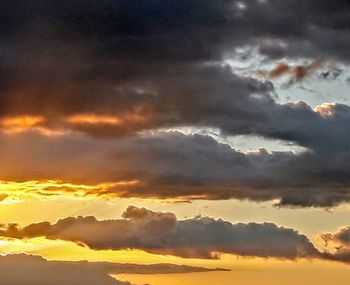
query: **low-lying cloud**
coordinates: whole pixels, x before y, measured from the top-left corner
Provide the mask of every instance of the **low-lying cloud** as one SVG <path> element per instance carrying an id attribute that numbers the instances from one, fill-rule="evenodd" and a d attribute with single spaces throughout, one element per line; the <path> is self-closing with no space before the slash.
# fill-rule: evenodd
<path id="1" fill-rule="evenodd" d="M 269 201 L 274 200 L 281 206 L 332 207 L 349 201 L 350 170 L 348 162 L 349 152 L 345 150 L 338 153 L 325 153 L 321 151 L 307 151 L 299 153 L 287 152 L 268 152 L 262 148 L 256 151 L 245 153 L 240 152 L 226 144 L 220 143 L 211 137 L 202 135 L 187 135 L 175 132 L 164 132 L 115 140 L 106 140 L 98 141 L 82 136 L 73 135 L 68 137 L 52 138 L 29 134 L 16 137 L 0 136 L 2 164 L 7 166 L 0 169 L 0 173 L 3 178 L 1 193 L 10 197 L 16 188 L 24 194 L 35 193 L 41 195 L 73 195 L 77 192 L 80 196 L 133 197 L 147 198 L 156 197 L 161 199 L 174 198 L 185 200 L 198 199 L 247 199 L 255 201 Z M 322 111 L 327 115 L 328 105 Z M 57 182 L 44 182 L 53 178 Z M 71 181 L 75 183 L 64 183 Z"/>
<path id="2" fill-rule="evenodd" d="M 22 239 L 43 236 L 49 239 L 61 239 L 75 242 L 97 250 L 108 249 L 116 250 L 125 249 L 140 249 L 154 254 L 173 255 L 188 258 L 200 258 L 215 259 L 224 253 L 242 256 L 289 259 L 293 260 L 299 258 L 316 258 L 320 254 L 307 237 L 294 230 L 277 226 L 271 223 L 258 224 L 254 223 L 240 223 L 234 224 L 221 220 L 217 220 L 205 217 L 185 220 L 178 220 L 174 214 L 170 213 L 154 212 L 146 209 L 130 206 L 123 214 L 123 219 L 99 221 L 94 217 L 73 217 L 62 219 L 56 223 L 42 222 L 21 228 L 14 224 L 2 227 L 0 234 L 2 236 Z"/>
<path id="3" fill-rule="evenodd" d="M 173 265 L 171 264 L 158 264 L 144 265 L 101 262 L 75 261 L 77 262 L 67 261 L 48 261 L 41 257 L 23 254 L 18 255 L 10 255 L 0 256 L 0 283 L 4 285 L 48 285 L 60 285 L 64 284 L 79 285 L 131 285 L 131 283 L 118 281 L 109 275 L 115 274 L 159 274 L 180 273 L 201 272 L 217 270 L 224 270 L 222 269 L 210 269 L 198 267 Z"/>
<path id="4" fill-rule="evenodd" d="M 122 215 L 122 219 L 98 220 L 94 216 L 82 217 L 71 217 L 60 219 L 55 223 L 44 222 L 34 223 L 24 227 L 15 224 L 1 225 L 0 236 L 19 239 L 28 239 L 38 237 L 71 241 L 95 250 L 113 250 L 134 249 L 141 250 L 154 254 L 179 256 L 183 258 L 216 259 L 220 258 L 221 254 L 231 254 L 244 257 L 277 258 L 283 260 L 314 259 L 350 263 L 350 227 L 345 227 L 334 233 L 324 233 L 319 236 L 324 242 L 323 249 L 317 248 L 308 237 L 291 228 L 287 228 L 270 223 L 233 223 L 222 220 L 205 217 L 198 217 L 179 221 L 173 213 L 161 212 L 156 212 L 143 208 L 129 206 Z M 79 262 L 72 265 L 103 269 L 105 274 L 134 273 L 150 274 L 163 273 L 179 273 L 213 271 L 221 271 L 226 269 L 217 268 L 211 269 L 199 267 L 179 266 L 168 264 L 138 265 L 131 264 L 95 263 Z"/>

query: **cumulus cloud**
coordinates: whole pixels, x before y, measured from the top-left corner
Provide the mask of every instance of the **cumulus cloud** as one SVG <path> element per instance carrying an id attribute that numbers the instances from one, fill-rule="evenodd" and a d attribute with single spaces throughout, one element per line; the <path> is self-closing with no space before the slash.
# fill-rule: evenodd
<path id="1" fill-rule="evenodd" d="M 277 226 L 271 223 L 258 224 L 254 223 L 239 223 L 233 224 L 225 221 L 208 218 L 199 218 L 183 220 L 178 220 L 174 214 L 170 213 L 155 212 L 142 208 L 130 206 L 124 213 L 122 219 L 99 221 L 94 217 L 82 217 L 61 219 L 55 224 L 45 222 L 34 224 L 21 228 L 14 224 L 2 227 L 0 235 L 15 238 L 29 238 L 41 236 L 51 239 L 61 239 L 83 244 L 93 249 L 138 249 L 157 254 L 174 255 L 189 258 L 218 258 L 221 253 L 235 254 L 240 256 L 263 257 L 272 257 L 286 259 L 309 258 L 318 257 L 319 253 L 312 244 L 307 237 L 294 230 Z"/>
<path id="2" fill-rule="evenodd" d="M 294 229 L 278 226 L 272 223 L 231 223 L 223 220 L 206 217 L 198 217 L 179 221 L 173 213 L 157 212 L 133 206 L 129 206 L 122 215 L 122 219 L 106 220 L 97 220 L 94 216 L 84 217 L 70 217 L 59 220 L 55 223 L 43 222 L 35 223 L 22 227 L 16 224 L 2 224 L 0 228 L 0 236 L 19 239 L 28 239 L 36 237 L 41 237 L 71 241 L 95 250 L 104 250 L 139 249 L 153 254 L 172 255 L 187 258 L 214 259 L 220 258 L 220 254 L 231 254 L 247 257 L 276 258 L 288 260 L 296 260 L 302 258 L 350 263 L 350 227 L 340 228 L 338 232 L 332 233 L 327 232 L 320 235 L 325 244 L 322 249 L 315 247 L 308 237 Z M 77 262 L 48 262 L 42 258 L 21 255 L 17 256 L 6 256 L 0 257 L 0 273 L 7 271 L 7 275 L 1 273 L 0 280 L 12 280 L 18 280 L 19 284 L 25 280 L 28 268 L 42 270 L 43 274 L 31 276 L 41 284 L 42 280 L 50 280 L 52 272 L 67 270 L 68 278 L 75 273 L 77 283 L 91 279 L 104 277 L 101 282 L 108 279 L 107 274 L 156 274 L 202 272 L 211 271 L 223 271 L 227 269 L 195 267 L 182 265 L 162 264 L 141 265 L 83 261 Z M 24 273 L 14 276 L 12 270 L 17 264 Z M 82 274 L 87 270 L 90 275 Z M 105 283 L 110 285 L 120 283 Z"/>
<path id="3" fill-rule="evenodd" d="M 325 233 L 320 236 L 323 240 L 328 251 L 324 253 L 325 258 L 336 261 L 339 261 L 349 263 L 350 261 L 350 227 L 343 227 L 338 230 L 338 232 L 334 233 Z"/>
<path id="4" fill-rule="evenodd" d="M 108 276 L 112 274 L 157 274 L 180 273 L 199 272 L 217 270 L 224 270 L 222 269 L 209 269 L 198 267 L 171 265 L 173 264 L 155 264 L 147 265 L 125 264 L 102 262 L 95 262 L 79 261 L 75 262 L 65 261 L 48 261 L 41 257 L 22 254 L 20 255 L 12 255 L 0 256 L 0 283 L 6 285 L 45 285 L 49 284 L 54 285 L 68 284 L 77 285 L 81 285 L 85 284 L 90 285 L 132 285 L 128 282 L 122 282 Z"/>

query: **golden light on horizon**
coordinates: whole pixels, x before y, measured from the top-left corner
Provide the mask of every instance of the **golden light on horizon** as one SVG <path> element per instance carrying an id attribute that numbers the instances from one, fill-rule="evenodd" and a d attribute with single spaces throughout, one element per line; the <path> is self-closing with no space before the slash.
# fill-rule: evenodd
<path id="1" fill-rule="evenodd" d="M 66 117 L 65 121 L 69 123 L 76 124 L 85 124 L 96 125 L 100 124 L 113 125 L 120 125 L 122 124 L 122 120 L 117 117 L 113 116 L 102 115 L 90 114 L 76 114 L 78 115 L 73 115 Z"/>
<path id="2" fill-rule="evenodd" d="M 5 127 L 17 127 L 21 128 L 21 127 L 25 128 L 37 126 L 45 121 L 45 118 L 42 116 L 36 116 L 24 115 L 26 116 L 22 116 L 6 117 L 1 120 L 1 125 L 3 125 Z"/>
<path id="3" fill-rule="evenodd" d="M 151 114 L 143 107 L 136 107 L 131 110 L 126 111 L 116 115 L 112 115 L 91 113 L 82 113 L 74 114 L 67 116 L 63 118 L 63 122 L 69 125 L 78 126 L 98 126 L 123 127 L 127 128 L 135 126 L 144 124 L 151 120 Z"/>
<path id="4" fill-rule="evenodd" d="M 0 181 L 0 194 L 8 196 L 3 200 L 13 200 L 15 201 L 28 198 L 36 198 L 45 197 L 45 199 L 54 198 L 60 196 L 64 196 L 80 198 L 92 196 L 94 197 L 101 196 L 101 197 L 107 193 L 113 193 L 118 198 L 118 189 L 120 188 L 137 185 L 141 181 L 136 180 L 109 182 L 92 185 L 67 182 L 59 180 L 33 180 L 20 182 L 12 181 Z"/>
<path id="5" fill-rule="evenodd" d="M 22 116 L 10 116 L 0 119 L 0 129 L 6 134 L 18 134 L 29 131 L 35 131 L 45 136 L 61 136 L 66 134 L 66 130 L 50 128 L 44 125 L 48 120 L 43 116 L 35 115 L 37 116 L 31 115 L 24 115 Z"/>
<path id="6" fill-rule="evenodd" d="M 42 116 L 35 116 L 25 115 L 23 116 L 14 116 L 6 117 L 0 120 L 0 125 L 5 131 L 6 132 L 13 133 L 17 133 L 21 132 L 38 127 L 44 123 L 46 119 Z"/>
<path id="7" fill-rule="evenodd" d="M 350 109 L 350 1 L 247 0 L 203 1 L 199 0 L 181 1 L 53 0 L 39 1 L 3 0 L 0 8 L 0 285 L 201 285 L 205 284 L 236 285 L 348 285 L 350 278 Z"/>

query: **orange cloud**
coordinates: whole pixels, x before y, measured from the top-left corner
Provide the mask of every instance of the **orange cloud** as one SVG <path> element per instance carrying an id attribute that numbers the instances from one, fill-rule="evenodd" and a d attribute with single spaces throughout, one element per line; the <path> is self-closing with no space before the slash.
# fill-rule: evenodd
<path id="1" fill-rule="evenodd" d="M 268 73 L 268 76 L 271 78 L 275 78 L 280 76 L 290 71 L 290 66 L 288 64 L 284 63 L 278 63 L 276 67 Z"/>
<path id="2" fill-rule="evenodd" d="M 64 133 L 62 130 L 50 128 L 46 126 L 47 119 L 43 116 L 22 115 L 24 116 L 11 116 L 0 119 L 0 129 L 5 133 L 10 134 L 14 134 L 21 133 L 29 131 L 35 131 L 47 136 L 52 136 L 63 135 Z"/>
<path id="3" fill-rule="evenodd" d="M 1 127 L 10 132 L 21 132 L 26 130 L 35 128 L 40 126 L 44 123 L 45 119 L 43 116 L 34 116 L 27 115 L 23 116 L 6 117 L 0 120 L 0 123 Z"/>
<path id="4" fill-rule="evenodd" d="M 122 134 L 138 130 L 151 121 L 152 115 L 142 107 L 135 107 L 130 111 L 121 113 L 116 115 L 112 115 L 89 113 L 82 113 L 72 114 L 61 118 L 47 117 L 40 115 L 29 115 L 11 116 L 0 118 L 0 131 L 6 134 L 17 134 L 27 132 L 36 132 L 46 136 L 57 136 L 67 134 L 72 131 L 85 132 L 91 132 L 98 135 L 109 135 Z"/>
<path id="5" fill-rule="evenodd" d="M 99 136 L 108 136 L 123 135 L 127 133 L 133 132 L 143 128 L 143 127 L 151 122 L 152 118 L 151 112 L 142 107 L 136 107 L 129 111 L 123 112 L 118 114 L 112 115 L 89 113 L 80 113 L 67 116 L 63 118 L 59 123 L 68 129 L 80 132 L 88 133 Z"/>
<path id="6" fill-rule="evenodd" d="M 326 117 L 332 116 L 336 110 L 337 106 L 337 104 L 335 103 L 324 103 L 319 105 L 314 108 L 314 111 L 320 114 L 321 116 Z"/>
<path id="7" fill-rule="evenodd" d="M 258 71 L 258 75 L 272 79 L 280 77 L 284 75 L 289 75 L 291 76 L 293 81 L 301 81 L 307 76 L 313 73 L 313 72 L 321 67 L 323 63 L 323 61 L 319 59 L 320 60 L 316 60 L 310 64 L 306 65 L 297 65 L 293 66 L 288 64 L 284 62 L 279 62 L 273 69 L 269 71 L 261 70 Z"/>
<path id="8" fill-rule="evenodd" d="M 100 115 L 90 114 L 77 114 L 79 115 L 74 115 L 66 117 L 65 121 L 72 124 L 86 124 L 97 125 L 101 124 L 112 125 L 121 125 L 122 121 L 122 120 L 117 117 L 111 116 Z"/>
<path id="9" fill-rule="evenodd" d="M 98 114 L 88 113 L 76 114 L 68 116 L 63 120 L 69 124 L 84 125 L 103 125 L 122 126 L 128 124 L 132 124 L 145 123 L 150 119 L 150 115 L 141 107 L 138 107 L 133 110 L 129 112 L 125 112 L 117 116 Z"/>
<path id="10" fill-rule="evenodd" d="M 126 187 L 131 187 L 141 183 L 137 180 L 123 181 L 109 182 L 92 185 L 84 184 L 78 184 L 56 180 L 34 180 L 22 182 L 8 181 L 0 181 L 0 198 L 14 201 L 27 199 L 28 198 L 45 198 L 61 196 L 78 197 L 92 197 L 108 195 L 113 195 L 117 198 L 123 192 L 122 189 Z M 121 193 L 118 192 L 120 189 Z"/>

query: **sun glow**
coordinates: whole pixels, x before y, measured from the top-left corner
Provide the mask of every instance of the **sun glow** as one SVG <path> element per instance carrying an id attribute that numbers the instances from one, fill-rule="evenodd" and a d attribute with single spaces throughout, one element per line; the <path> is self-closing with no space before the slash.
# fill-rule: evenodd
<path id="1" fill-rule="evenodd" d="M 15 134 L 22 133 L 30 131 L 34 131 L 46 136 L 60 136 L 65 134 L 64 130 L 50 128 L 44 125 L 47 121 L 44 116 L 37 116 L 26 115 L 22 116 L 18 116 L 6 117 L 0 120 L 0 128 L 4 133 L 9 134 Z"/>
<path id="2" fill-rule="evenodd" d="M 65 120 L 69 123 L 76 124 L 83 124 L 96 125 L 100 124 L 113 125 L 122 125 L 122 121 L 117 117 L 91 114 L 79 114 L 77 115 L 68 116 Z"/>
<path id="3" fill-rule="evenodd" d="M 118 115 L 108 115 L 88 113 L 84 113 L 71 115 L 64 118 L 64 122 L 73 125 L 86 125 L 97 126 L 101 125 L 112 126 L 125 126 L 132 125 L 143 124 L 150 120 L 150 116 L 148 112 L 146 112 L 144 108 L 138 107 L 130 111 L 122 113 Z"/>
<path id="4" fill-rule="evenodd" d="M 57 196 L 69 196 L 77 198 L 103 196 L 107 193 L 113 192 L 118 197 L 118 189 L 122 189 L 123 187 L 134 186 L 140 182 L 137 180 L 109 182 L 92 185 L 71 183 L 58 180 L 49 180 L 43 181 L 37 180 L 33 180 L 21 182 L 9 181 L 0 181 L 0 194 L 6 195 L 3 200 L 6 201 L 12 201 L 25 200 L 25 199 L 45 197 L 45 199 L 52 198 L 57 198 Z"/>
<path id="5" fill-rule="evenodd" d="M 3 129 L 8 132 L 19 133 L 17 132 L 22 132 L 26 130 L 31 129 L 38 127 L 44 123 L 45 122 L 45 118 L 41 116 L 33 116 L 25 115 L 27 116 L 22 116 L 6 117 L 0 120 L 0 124 Z"/>

